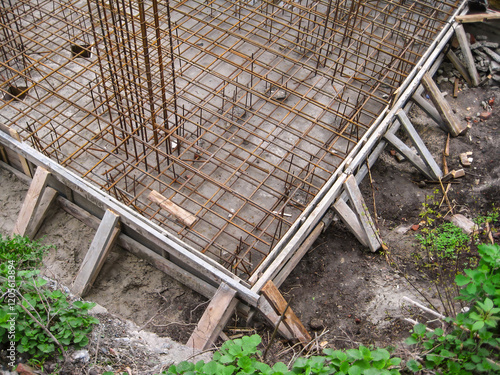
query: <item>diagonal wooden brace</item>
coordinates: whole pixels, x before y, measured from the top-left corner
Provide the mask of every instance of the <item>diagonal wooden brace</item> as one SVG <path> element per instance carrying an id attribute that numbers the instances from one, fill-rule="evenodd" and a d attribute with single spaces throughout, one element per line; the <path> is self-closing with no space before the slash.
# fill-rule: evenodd
<path id="1" fill-rule="evenodd" d="M 51 173 L 42 167 L 38 167 L 29 188 L 12 233 L 33 238 L 40 227 L 47 213 L 47 211 L 57 194 L 55 190 L 47 186 L 48 179 Z"/>
<path id="2" fill-rule="evenodd" d="M 88 293 L 98 274 L 104 263 L 106 258 L 120 231 L 116 226 L 120 217 L 108 209 L 105 213 L 87 253 L 83 261 L 74 283 L 72 290 L 75 295 L 83 296 Z"/>
<path id="3" fill-rule="evenodd" d="M 236 295 L 237 291 L 225 284 L 227 283 L 222 282 L 208 305 L 197 326 L 191 335 L 185 346 L 201 351 L 210 348 L 225 326 L 232 315 L 238 302 Z"/>
<path id="4" fill-rule="evenodd" d="M 294 339 L 298 340 L 305 345 L 311 341 L 311 337 L 302 323 L 290 307 L 286 311 L 282 322 L 290 333 L 292 334 Z M 273 282 L 270 279 L 262 288 L 261 292 L 264 297 L 272 307 L 278 316 L 282 315 L 286 308 L 287 302 Z M 281 330 L 279 326 L 277 330 Z"/>
<path id="5" fill-rule="evenodd" d="M 372 219 L 358 186 L 354 175 L 350 175 L 343 184 L 352 206 L 353 215 L 349 215 L 349 219 L 352 227 L 356 227 L 359 231 L 358 236 L 363 237 L 371 251 L 375 252 L 381 247 L 382 241 L 374 225 L 374 221 Z M 358 224 L 351 224 L 357 220 Z M 342 218 L 341 212 L 337 211 Z"/>

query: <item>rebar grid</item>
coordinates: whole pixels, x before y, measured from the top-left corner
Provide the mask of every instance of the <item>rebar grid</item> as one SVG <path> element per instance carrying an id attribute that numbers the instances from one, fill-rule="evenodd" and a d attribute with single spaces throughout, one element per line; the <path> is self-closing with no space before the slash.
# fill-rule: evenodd
<path id="1" fill-rule="evenodd" d="M 425 1 L 303 0 L 299 2 L 207 0 L 203 1 L 111 0 L 67 1 L 39 0 L 2 0 L 0 54 L 3 101 L 0 105 L 0 117 L 6 125 L 16 128 L 23 139 L 62 165 L 83 176 L 200 251 L 206 253 L 242 277 L 249 277 L 297 218 L 380 113 L 457 6 L 459 1 Z M 189 229 L 146 198 L 153 189 L 196 216 L 197 220 Z"/>

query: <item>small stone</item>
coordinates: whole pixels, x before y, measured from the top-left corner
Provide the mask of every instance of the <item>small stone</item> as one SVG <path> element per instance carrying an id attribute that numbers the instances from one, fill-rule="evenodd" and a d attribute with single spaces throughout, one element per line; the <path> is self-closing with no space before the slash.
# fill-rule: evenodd
<path id="1" fill-rule="evenodd" d="M 471 165 L 468 155 L 466 153 L 462 153 L 459 155 L 460 159 L 460 163 L 465 167 L 470 167 Z"/>
<path id="2" fill-rule="evenodd" d="M 33 369 L 27 365 L 23 364 L 24 363 L 19 363 L 16 369 L 17 373 L 20 375 L 35 375 L 35 373 Z"/>
<path id="3" fill-rule="evenodd" d="M 476 41 L 487 41 L 488 37 L 485 35 L 476 35 L 475 37 Z"/>
<path id="4" fill-rule="evenodd" d="M 90 368 L 89 375 L 99 375 L 98 371 L 92 368 L 91 370 Z"/>
<path id="5" fill-rule="evenodd" d="M 425 181 L 419 181 L 418 186 L 420 188 L 425 188 L 426 186 L 426 185 Z"/>
<path id="6" fill-rule="evenodd" d="M 490 111 L 485 111 L 481 113 L 480 112 L 479 118 L 484 121 L 489 119 L 492 115 L 492 112 Z"/>
<path id="7" fill-rule="evenodd" d="M 460 169 L 455 171 L 455 170 L 451 172 L 454 179 L 458 178 L 463 177 L 465 176 L 465 172 L 464 169 Z"/>
<path id="8" fill-rule="evenodd" d="M 309 325 L 312 330 L 318 331 L 323 329 L 324 327 L 324 323 L 322 319 L 316 318 L 312 318 L 310 321 Z"/>
<path id="9" fill-rule="evenodd" d="M 90 359 L 90 355 L 88 351 L 89 350 L 82 349 L 81 350 L 75 351 L 72 355 L 72 360 L 75 362 L 81 362 L 85 363 L 89 361 Z"/>

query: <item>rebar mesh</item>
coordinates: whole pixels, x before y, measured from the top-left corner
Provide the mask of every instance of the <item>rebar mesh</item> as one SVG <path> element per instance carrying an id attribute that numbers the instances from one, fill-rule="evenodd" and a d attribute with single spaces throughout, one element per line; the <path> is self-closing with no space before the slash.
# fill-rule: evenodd
<path id="1" fill-rule="evenodd" d="M 1 0 L 0 72 L 1 88 L 0 119 L 4 124 L 16 128 L 24 140 L 65 167 L 86 178 L 197 249 L 212 257 L 244 278 L 251 275 L 383 110 L 397 89 L 456 8 L 459 1 L 374 1 L 352 0 L 253 1 L 90 0 Z M 197 221 L 189 228 L 147 198 L 152 189 L 196 216 Z"/>

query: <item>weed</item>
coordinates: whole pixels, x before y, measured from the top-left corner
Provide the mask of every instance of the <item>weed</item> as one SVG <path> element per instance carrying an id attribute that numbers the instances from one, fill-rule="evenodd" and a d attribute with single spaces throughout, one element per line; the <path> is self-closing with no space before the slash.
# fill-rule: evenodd
<path id="1" fill-rule="evenodd" d="M 419 240 L 422 247 L 428 251 L 430 258 L 437 257 L 442 258 L 455 259 L 458 253 L 462 251 L 467 250 L 470 239 L 468 235 L 464 233 L 461 229 L 452 223 L 444 223 L 433 229 L 424 228 L 423 235 L 417 235 L 417 239 Z"/>

